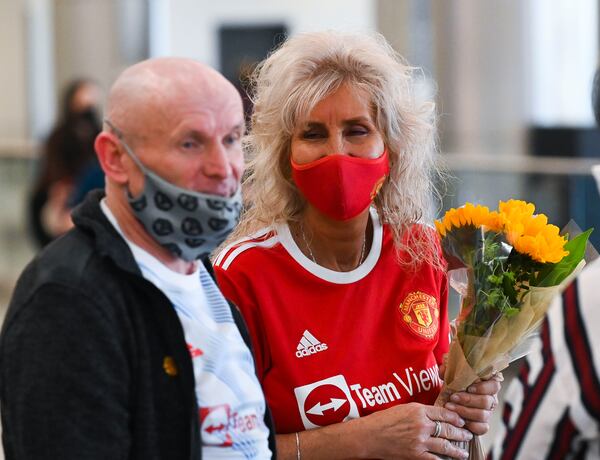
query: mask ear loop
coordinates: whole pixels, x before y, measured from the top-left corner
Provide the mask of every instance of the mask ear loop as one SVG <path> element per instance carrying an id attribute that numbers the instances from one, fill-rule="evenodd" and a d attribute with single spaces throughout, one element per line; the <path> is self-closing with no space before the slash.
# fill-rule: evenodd
<path id="1" fill-rule="evenodd" d="M 104 121 L 114 133 L 117 137 L 127 153 L 144 174 L 146 174 L 147 170 L 124 139 L 123 133 L 117 128 L 109 120 L 105 118 Z"/>
<path id="2" fill-rule="evenodd" d="M 124 139 L 124 136 L 121 130 L 115 127 L 113 123 L 109 119 L 105 118 L 103 120 L 113 132 L 116 136 L 119 141 L 124 148 L 129 157 L 131 158 L 145 176 L 150 173 L 144 166 Z M 126 186 L 125 192 L 127 199 L 135 199 L 131 193 Z"/>

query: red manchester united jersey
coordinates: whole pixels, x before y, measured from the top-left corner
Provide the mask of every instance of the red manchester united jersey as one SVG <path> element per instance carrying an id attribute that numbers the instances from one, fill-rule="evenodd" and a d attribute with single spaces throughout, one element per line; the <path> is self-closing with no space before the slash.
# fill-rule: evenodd
<path id="1" fill-rule="evenodd" d="M 411 402 L 433 403 L 441 387 L 438 365 L 448 349 L 447 282 L 446 274 L 427 265 L 415 270 L 403 268 L 398 262 L 392 235 L 387 227 L 380 225 L 376 211 L 371 210 L 374 233 L 371 249 L 364 262 L 352 272 L 337 272 L 321 267 L 303 255 L 295 243 L 286 224 L 264 230 L 227 247 L 215 258 L 215 273 L 223 294 L 240 308 L 246 320 L 252 337 L 258 374 L 279 433 L 288 433 L 319 427 L 369 414 L 399 404 Z"/>

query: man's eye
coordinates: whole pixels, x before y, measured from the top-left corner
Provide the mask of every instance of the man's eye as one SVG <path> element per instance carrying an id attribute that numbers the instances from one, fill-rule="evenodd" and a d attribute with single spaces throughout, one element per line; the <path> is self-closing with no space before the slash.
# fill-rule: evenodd
<path id="1" fill-rule="evenodd" d="M 232 145 L 238 142 L 241 138 L 242 137 L 238 134 L 231 134 L 233 135 L 229 135 L 224 138 L 224 144 L 227 145 Z"/>
<path id="2" fill-rule="evenodd" d="M 192 149 L 196 147 L 198 145 L 197 142 L 196 142 L 192 140 L 187 140 L 189 141 L 185 141 L 182 143 L 182 147 L 185 149 Z"/>

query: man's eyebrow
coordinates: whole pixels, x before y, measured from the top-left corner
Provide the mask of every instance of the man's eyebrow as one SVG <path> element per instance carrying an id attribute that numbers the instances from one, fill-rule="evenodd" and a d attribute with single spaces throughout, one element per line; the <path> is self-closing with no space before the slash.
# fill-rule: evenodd
<path id="1" fill-rule="evenodd" d="M 181 131 L 178 136 L 179 137 L 191 136 L 195 138 L 201 140 L 211 136 L 207 132 L 200 130 L 196 128 L 191 128 L 187 129 Z M 245 128 L 245 123 L 241 122 L 230 129 L 227 134 L 234 132 L 243 132 Z"/>

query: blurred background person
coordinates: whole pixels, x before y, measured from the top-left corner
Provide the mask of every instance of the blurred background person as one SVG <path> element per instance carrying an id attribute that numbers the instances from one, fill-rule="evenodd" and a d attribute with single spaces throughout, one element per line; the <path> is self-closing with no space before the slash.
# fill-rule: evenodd
<path id="1" fill-rule="evenodd" d="M 600 259 L 596 259 L 584 269 L 582 273 L 552 305 L 542 327 L 539 349 L 525 358 L 518 376 L 507 388 L 501 413 L 502 422 L 488 460 L 514 460 L 567 459 L 600 460 L 600 337 L 597 332 L 600 324 L 600 292 L 597 287 L 600 279 Z M 594 79 L 592 99 L 596 121 L 600 125 L 600 69 Z M 600 191 L 600 165 L 595 165 L 593 171 Z"/>
<path id="2" fill-rule="evenodd" d="M 97 84 L 88 79 L 80 78 L 69 83 L 64 92 L 60 118 L 48 137 L 43 147 L 40 169 L 34 185 L 28 206 L 31 235 L 38 246 L 42 247 L 58 236 L 73 226 L 70 215 L 71 208 L 81 200 L 84 192 L 98 184 L 103 187 L 103 177 L 98 166 L 93 146 L 94 140 L 101 128 L 98 110 L 101 92 Z"/>

